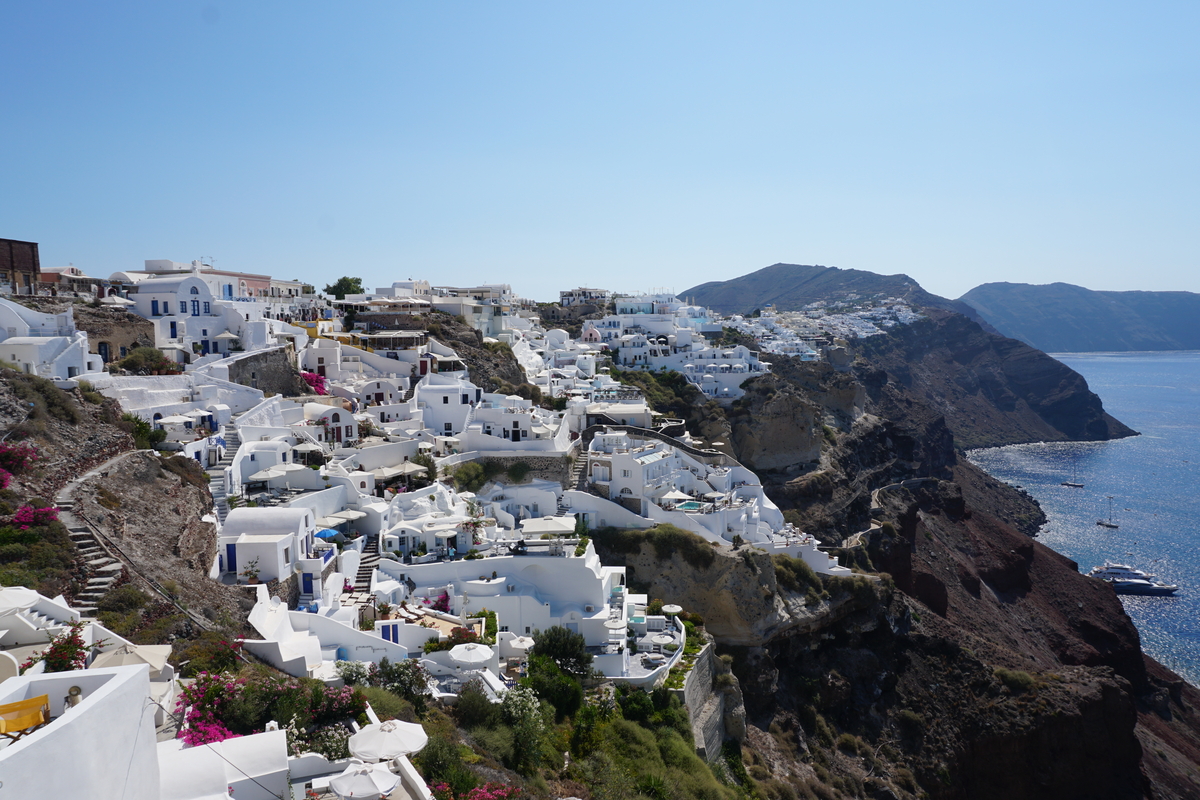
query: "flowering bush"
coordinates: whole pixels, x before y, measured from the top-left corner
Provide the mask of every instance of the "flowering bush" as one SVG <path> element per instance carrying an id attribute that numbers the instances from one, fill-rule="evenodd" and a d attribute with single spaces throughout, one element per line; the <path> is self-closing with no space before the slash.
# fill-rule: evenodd
<path id="1" fill-rule="evenodd" d="M 57 509 L 51 506 L 38 508 L 28 505 L 22 505 L 13 516 L 13 525 L 22 530 L 27 530 L 32 527 L 40 527 L 58 520 Z"/>
<path id="2" fill-rule="evenodd" d="M 433 610 L 445 613 L 448 613 L 450 609 L 450 599 L 447 592 L 443 592 L 431 606 Z"/>
<path id="3" fill-rule="evenodd" d="M 26 469 L 30 464 L 38 459 L 37 451 L 32 445 L 25 443 L 0 442 L 0 468 L 10 473 L 19 473 Z"/>
<path id="4" fill-rule="evenodd" d="M 247 678 L 204 672 L 199 675 L 194 683 L 182 690 L 177 701 L 177 712 L 184 712 L 186 726 L 178 735 L 189 745 L 203 744 L 261 731 L 269 720 L 277 720 L 287 728 L 289 750 L 293 755 L 305 752 L 319 752 L 331 758 L 346 757 L 345 743 L 350 731 L 341 723 L 362 718 L 366 710 L 366 701 L 361 692 L 349 687 L 331 688 L 316 682 L 291 678 L 258 676 Z"/>
<path id="5" fill-rule="evenodd" d="M 450 786 L 444 782 L 436 782 L 429 787 L 436 800 L 514 800 L 522 796 L 522 789 L 517 786 L 495 783 L 487 783 L 455 796 Z"/>
<path id="6" fill-rule="evenodd" d="M 8 471 L 4 469 L 0 469 L 0 490 L 7 489 L 11 482 L 12 478 L 12 474 Z"/>
<path id="7" fill-rule="evenodd" d="M 315 394 L 322 395 L 327 394 L 326 383 L 325 377 L 315 373 L 305 372 L 300 372 L 301 377 L 309 386 Z"/>
<path id="8" fill-rule="evenodd" d="M 451 631 L 447 639 L 443 641 L 438 637 L 432 637 L 423 645 L 424 653 L 428 653 L 452 649 L 456 645 L 479 642 L 480 638 L 473 630 L 463 627 L 455 627 Z"/>
<path id="9" fill-rule="evenodd" d="M 104 645 L 105 640 L 100 640 L 89 645 L 84 643 L 81 633 L 84 623 L 79 620 L 69 624 L 68 630 L 62 632 L 51 641 L 46 649 L 40 654 L 32 656 L 23 663 L 20 667 L 22 674 L 38 662 L 45 662 L 45 672 L 50 673 L 82 669 L 86 668 L 88 653 Z"/>

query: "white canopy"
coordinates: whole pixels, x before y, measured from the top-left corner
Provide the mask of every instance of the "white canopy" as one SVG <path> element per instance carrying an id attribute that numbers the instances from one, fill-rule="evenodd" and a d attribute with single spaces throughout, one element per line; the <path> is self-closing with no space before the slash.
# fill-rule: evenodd
<path id="1" fill-rule="evenodd" d="M 673 489 L 664 495 L 660 499 L 672 501 L 682 500 L 686 501 L 691 499 L 689 495 L 676 489 Z"/>
<path id="2" fill-rule="evenodd" d="M 23 587 L 0 587 L 0 616 L 14 611 L 28 609 L 38 601 L 41 596 L 36 591 Z"/>
<path id="3" fill-rule="evenodd" d="M 134 305 L 136 302 L 117 295 L 112 295 L 101 298 L 100 302 L 103 304 L 116 306 L 119 305 L 123 306 Z"/>
<path id="4" fill-rule="evenodd" d="M 160 424 L 185 424 L 193 421 L 191 417 L 180 415 L 170 415 L 162 418 L 156 421 Z"/>
<path id="5" fill-rule="evenodd" d="M 227 331 L 213 337 L 214 339 L 219 340 L 231 340 L 241 338 L 237 334 Z"/>
<path id="6" fill-rule="evenodd" d="M 323 452 L 323 448 L 321 446 L 314 443 L 306 442 L 302 442 L 302 443 L 295 445 L 292 449 L 297 452 Z"/>
<path id="7" fill-rule="evenodd" d="M 364 726 L 359 732 L 351 736 L 348 742 L 350 752 L 357 758 L 369 761 L 378 760 L 387 760 L 417 752 L 426 745 L 428 738 L 421 725 L 394 720 L 389 720 L 381 723 Z"/>
<path id="8" fill-rule="evenodd" d="M 341 511 L 332 513 L 328 517 L 349 521 L 353 521 L 358 519 L 365 518 L 368 514 L 356 510 L 348 509 Z"/>
<path id="9" fill-rule="evenodd" d="M 553 535 L 564 535 L 573 533 L 577 522 L 573 517 L 556 517 L 543 517 L 527 519 L 521 521 L 522 532 L 527 535 L 541 534 L 545 533 Z"/>

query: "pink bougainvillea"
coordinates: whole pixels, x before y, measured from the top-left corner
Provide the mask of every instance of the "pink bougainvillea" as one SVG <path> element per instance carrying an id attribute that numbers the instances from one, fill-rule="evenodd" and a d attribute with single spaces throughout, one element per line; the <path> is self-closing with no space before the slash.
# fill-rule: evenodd
<path id="1" fill-rule="evenodd" d="M 457 800 L 515 800 L 522 795 L 521 787 L 490 782 L 476 787 L 464 793 L 457 794 Z M 444 782 L 438 782 L 428 786 L 436 800 L 456 800 L 456 796 L 450 786 Z"/>
<path id="2" fill-rule="evenodd" d="M 12 522 L 19 529 L 26 530 L 32 527 L 38 527 L 46 525 L 58 520 L 57 509 L 53 507 L 35 508 L 28 505 L 22 505 L 14 515 Z"/>
<path id="3" fill-rule="evenodd" d="M 37 451 L 31 444 L 22 443 L 0 442 L 0 468 L 10 473 L 19 473 L 26 469 L 30 464 L 38 459 Z"/>
<path id="4" fill-rule="evenodd" d="M 317 395 L 326 395 L 327 393 L 325 377 L 315 373 L 305 372 L 300 372 L 301 377 Z"/>
<path id="5" fill-rule="evenodd" d="M 12 474 L 6 470 L 0 468 L 0 490 L 7 489 L 11 482 L 12 478 Z"/>

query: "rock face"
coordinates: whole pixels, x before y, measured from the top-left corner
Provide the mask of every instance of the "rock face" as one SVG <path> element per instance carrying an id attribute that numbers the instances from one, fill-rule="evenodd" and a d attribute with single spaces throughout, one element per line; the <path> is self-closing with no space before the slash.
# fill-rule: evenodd
<path id="1" fill-rule="evenodd" d="M 287 348 L 278 348 L 241 357 L 229 364 L 229 378 L 232 382 L 289 397 L 307 394 L 311 391 L 309 385 L 302 380 L 294 362 L 294 357 Z"/>

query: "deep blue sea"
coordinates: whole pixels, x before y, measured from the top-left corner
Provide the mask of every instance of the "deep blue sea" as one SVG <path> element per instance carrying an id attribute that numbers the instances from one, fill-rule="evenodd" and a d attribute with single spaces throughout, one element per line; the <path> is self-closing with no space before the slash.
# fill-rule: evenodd
<path id="1" fill-rule="evenodd" d="M 1142 435 L 1112 442 L 1031 444 L 971 451 L 970 459 L 1001 480 L 1022 487 L 1039 501 L 1048 519 L 1038 536 L 1040 542 L 1076 561 L 1084 573 L 1108 559 L 1154 573 L 1161 580 L 1181 586 L 1175 598 L 1121 597 L 1126 610 L 1140 631 L 1143 649 L 1195 685 L 1200 686 L 1200 351 L 1164 353 L 1106 353 L 1058 354 L 1054 356 L 1084 376 L 1109 413 Z M 1108 518 L 1110 495 L 1116 531 L 1097 526 L 1095 521 Z M 1062 486 L 1061 481 L 1084 483 L 1082 490 Z"/>

